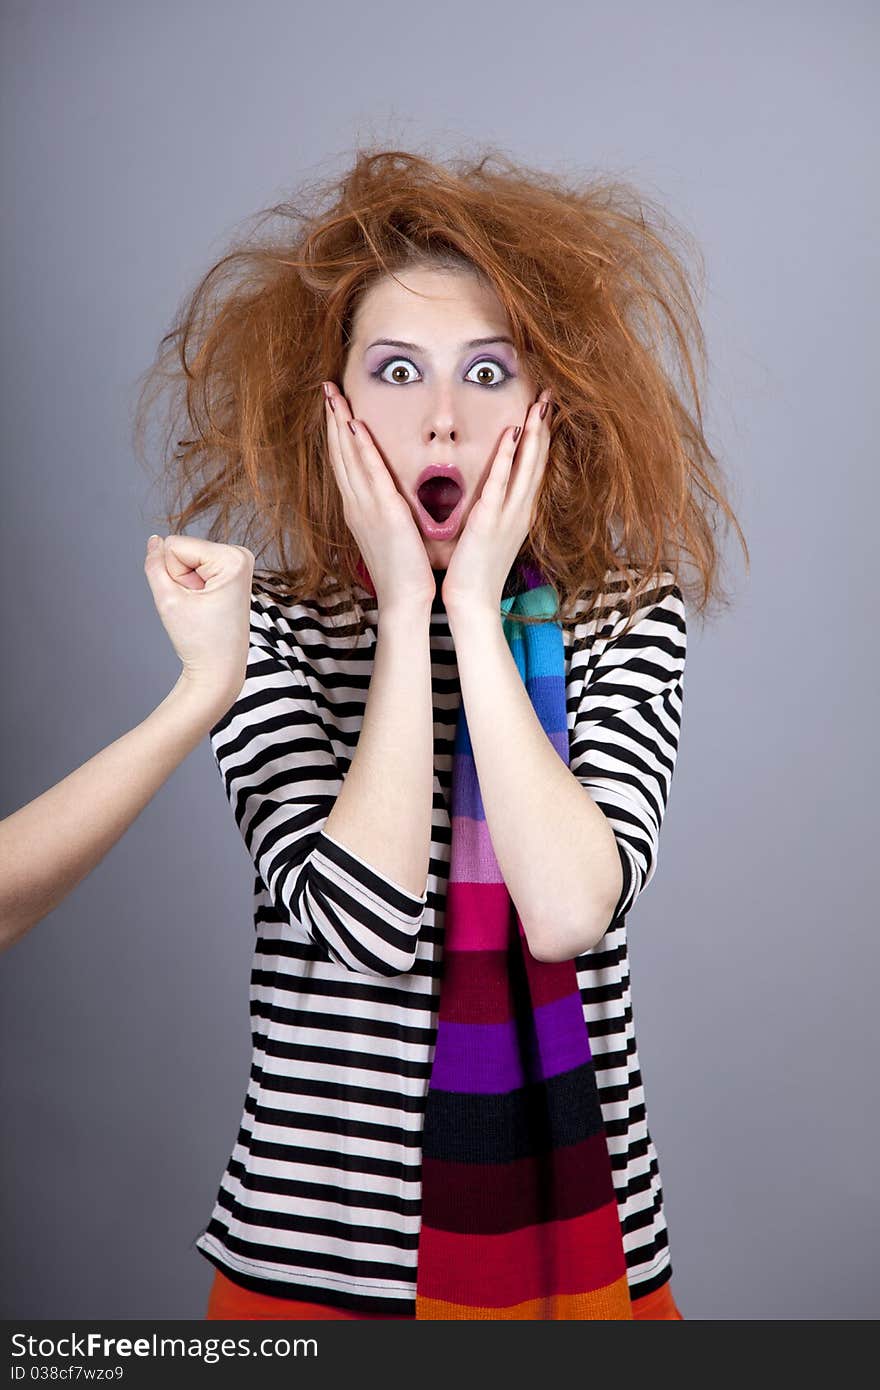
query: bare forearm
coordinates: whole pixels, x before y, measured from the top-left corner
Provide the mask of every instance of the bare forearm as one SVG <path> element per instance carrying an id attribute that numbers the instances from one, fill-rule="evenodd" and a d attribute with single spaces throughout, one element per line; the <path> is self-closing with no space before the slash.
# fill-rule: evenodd
<path id="1" fill-rule="evenodd" d="M 621 866 L 612 830 L 605 816 L 553 747 L 537 716 L 504 635 L 500 616 L 483 609 L 450 618 L 467 721 L 488 828 L 500 869 L 520 917 L 533 956 L 546 960 L 568 960 L 594 946 L 603 935 L 622 886 Z"/>
<path id="2" fill-rule="evenodd" d="M 327 834 L 402 888 L 419 898 L 425 890 L 430 860 L 433 775 L 433 712 L 430 651 L 430 610 L 420 607 L 384 617 L 380 612 L 375 658 L 361 731 L 348 771 L 324 827 Z"/>
<path id="3" fill-rule="evenodd" d="M 156 709 L 144 720 L 48 790 L 0 822 L 0 949 L 10 946 L 61 902 L 108 853 L 174 770 L 207 733 L 230 703 L 189 687 L 182 678 Z"/>

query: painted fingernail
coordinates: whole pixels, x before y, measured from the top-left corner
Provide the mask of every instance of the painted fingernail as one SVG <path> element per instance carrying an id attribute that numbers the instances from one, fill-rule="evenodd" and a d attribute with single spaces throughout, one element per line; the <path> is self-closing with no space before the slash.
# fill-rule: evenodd
<path id="1" fill-rule="evenodd" d="M 347 423 L 353 435 L 356 435 L 355 425 L 353 421 L 349 420 Z"/>
<path id="2" fill-rule="evenodd" d="M 549 397 L 540 408 L 539 415 L 542 420 L 545 418 L 549 405 Z"/>
<path id="3" fill-rule="evenodd" d="M 513 437 L 513 443 L 517 441 L 520 435 L 521 431 L 521 426 L 517 426 L 513 434 L 512 439 Z"/>

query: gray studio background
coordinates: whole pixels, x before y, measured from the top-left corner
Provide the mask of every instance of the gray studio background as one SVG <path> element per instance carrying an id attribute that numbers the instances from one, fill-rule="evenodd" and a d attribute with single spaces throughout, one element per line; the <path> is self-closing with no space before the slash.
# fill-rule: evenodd
<path id="1" fill-rule="evenodd" d="M 144 718 L 172 687 L 179 669 L 142 572 L 145 539 L 157 526 L 157 498 L 130 447 L 133 391 L 178 303 L 250 213 L 288 195 L 301 178 L 342 169 L 360 140 L 449 152 L 487 140 L 531 164 L 619 173 L 661 201 L 699 240 L 708 268 L 703 312 L 711 363 L 707 426 L 752 552 L 751 578 L 732 535 L 726 545 L 733 608 L 704 629 L 691 615 L 682 740 L 655 879 L 629 918 L 634 1002 L 651 1129 L 661 1158 L 677 1299 L 687 1319 L 866 1319 L 878 1316 L 876 905 L 876 394 L 877 250 L 876 121 L 877 9 L 866 3 L 625 4 L 446 5 L 249 3 L 7 3 L 0 19 L 3 190 L 2 777 L 0 815 L 11 814 Z M 2 1314 L 11 1319 L 201 1318 L 213 1270 L 192 1245 L 210 1212 L 237 1129 L 249 1069 L 248 976 L 252 948 L 251 867 L 205 739 L 91 876 L 2 958 Z"/>

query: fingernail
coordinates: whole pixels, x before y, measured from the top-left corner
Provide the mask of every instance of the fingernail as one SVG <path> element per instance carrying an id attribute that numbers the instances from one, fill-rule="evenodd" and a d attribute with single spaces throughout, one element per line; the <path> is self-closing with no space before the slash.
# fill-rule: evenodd
<path id="1" fill-rule="evenodd" d="M 521 431 L 521 426 L 517 426 L 513 434 L 513 442 L 517 441 L 520 435 Z"/>
<path id="2" fill-rule="evenodd" d="M 151 535 L 148 540 L 147 546 L 148 550 L 154 550 L 158 544 L 160 539 L 158 535 Z"/>
<path id="3" fill-rule="evenodd" d="M 540 418 L 543 420 L 545 417 L 550 403 L 548 398 L 541 407 L 539 413 Z"/>
<path id="4" fill-rule="evenodd" d="M 355 423 L 351 420 L 347 421 L 347 422 L 350 429 L 353 435 L 356 435 Z"/>

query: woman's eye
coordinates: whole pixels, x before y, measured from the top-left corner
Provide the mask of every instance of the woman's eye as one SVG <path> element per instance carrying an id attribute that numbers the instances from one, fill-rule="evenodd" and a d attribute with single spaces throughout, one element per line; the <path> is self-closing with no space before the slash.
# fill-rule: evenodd
<path id="1" fill-rule="evenodd" d="M 502 384 L 511 375 L 496 360 L 487 358 L 482 360 L 474 365 L 469 371 L 478 371 L 485 374 L 489 369 L 496 369 L 502 373 L 501 377 L 493 381 L 486 380 L 484 375 L 479 384 L 490 386 L 494 386 Z"/>
<path id="2" fill-rule="evenodd" d="M 390 378 L 385 376 L 386 371 L 390 368 L 394 368 L 396 374 L 405 371 L 411 371 L 413 364 L 408 359 L 398 358 L 390 360 L 383 365 L 373 374 L 383 380 L 391 380 L 399 383 L 408 384 L 400 375 L 396 375 Z"/>
<path id="3" fill-rule="evenodd" d="M 475 384 L 491 387 L 500 385 L 509 378 L 510 374 L 500 363 L 488 357 L 476 363 L 469 369 L 468 380 L 473 380 L 470 373 L 477 372 L 482 373 L 482 379 L 477 379 Z M 411 378 L 407 378 L 405 374 L 415 370 L 409 359 L 393 358 L 383 364 L 373 375 L 382 380 L 398 384 L 410 384 Z M 503 374 L 494 380 L 487 380 L 487 374 L 491 376 L 491 368 Z"/>

